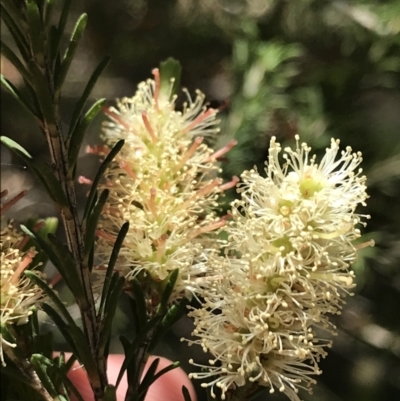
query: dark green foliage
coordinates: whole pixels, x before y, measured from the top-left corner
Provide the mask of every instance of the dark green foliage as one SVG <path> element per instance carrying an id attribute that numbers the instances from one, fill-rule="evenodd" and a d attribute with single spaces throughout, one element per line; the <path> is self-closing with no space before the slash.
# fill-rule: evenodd
<path id="1" fill-rule="evenodd" d="M 180 81 L 182 69 L 180 63 L 172 58 L 165 61 L 160 63 L 160 71 L 161 83 L 160 92 L 162 93 L 164 92 L 173 95 L 177 93 L 180 86 Z M 171 84 L 171 79 L 173 80 L 173 84 Z"/>
<path id="2" fill-rule="evenodd" d="M 87 217 L 91 213 L 93 208 L 96 203 L 95 198 L 97 195 L 97 188 L 99 183 L 102 178 L 105 171 L 121 149 L 124 144 L 124 140 L 120 140 L 115 144 L 113 148 L 104 160 L 101 165 L 97 172 L 92 184 L 86 203 L 85 209 L 83 217 L 83 222 L 86 222 Z"/>
<path id="3" fill-rule="evenodd" d="M 66 376 L 66 374 L 70 368 L 73 357 L 68 361 L 65 360 L 65 355 L 61 354 L 59 357 L 53 358 L 53 344 L 51 332 L 43 332 L 40 328 L 37 313 L 37 309 L 33 306 L 32 314 L 29 318 L 29 322 L 13 328 L 14 332 L 13 341 L 16 341 L 18 345 L 17 349 L 23 359 L 28 358 L 34 370 L 41 380 L 47 391 L 54 397 L 60 396 L 60 400 L 70 401 L 69 392 L 72 391 L 79 401 L 83 401 L 76 389 Z M 44 399 L 32 388 L 29 380 L 13 362 L 7 359 L 7 366 L 2 368 L 2 395 L 4 399 L 40 401 Z M 2 335 L 8 333 L 2 329 Z"/>

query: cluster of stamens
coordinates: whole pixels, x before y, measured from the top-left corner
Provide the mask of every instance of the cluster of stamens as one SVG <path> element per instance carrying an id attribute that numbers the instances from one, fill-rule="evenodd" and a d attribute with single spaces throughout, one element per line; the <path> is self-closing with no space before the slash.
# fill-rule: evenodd
<path id="1" fill-rule="evenodd" d="M 326 355 L 325 348 L 330 345 L 329 340 L 317 337 L 315 327 L 334 332 L 335 328 L 329 319 L 331 314 L 340 313 L 344 295 L 348 294 L 353 286 L 353 273 L 348 269 L 356 257 L 357 247 L 353 242 L 361 235 L 357 226 L 365 216 L 354 213 L 358 204 L 364 205 L 366 198 L 365 178 L 357 168 L 361 161 L 361 155 L 348 148 L 337 157 L 340 141 L 333 141 L 319 164 L 309 154 L 311 149 L 296 136 L 296 149 L 286 148 L 282 164 L 279 158 L 281 147 L 272 137 L 265 179 L 254 170 L 244 172 L 238 190 L 242 198 L 232 203 L 232 220 L 224 229 L 228 235 L 225 257 L 212 256 L 208 262 L 215 268 L 216 272 L 203 292 L 204 301 L 202 307 L 191 312 L 195 322 L 194 341 L 214 356 L 207 366 L 191 363 L 205 369 L 200 373 L 194 373 L 192 377 L 210 380 L 203 386 L 211 388 L 211 394 L 215 397 L 214 387 L 220 388 L 224 400 L 226 393 L 242 386 L 248 386 L 250 391 L 253 382 L 270 388 L 271 393 L 278 389 L 294 401 L 299 401 L 297 393 L 299 388 L 310 389 L 315 380 L 311 377 L 320 373 L 318 361 Z"/>
<path id="2" fill-rule="evenodd" d="M 125 139 L 124 146 L 106 173 L 103 187 L 108 189 L 110 194 L 97 231 L 98 241 L 97 254 L 105 265 L 112 246 L 123 223 L 128 220 L 130 227 L 123 245 L 117 267 L 126 278 L 137 277 L 144 281 L 149 280 L 151 286 L 163 282 L 173 270 L 179 269 L 179 276 L 174 293 L 174 298 L 193 288 L 192 282 L 206 273 L 205 255 L 218 252 L 217 241 L 211 239 L 212 233 L 226 224 L 226 218 L 215 215 L 218 198 L 224 191 L 237 185 L 238 178 L 234 177 L 231 182 L 225 183 L 217 176 L 219 172 L 218 159 L 234 146 L 235 140 L 216 152 L 206 143 L 218 132 L 216 116 L 217 111 L 204 105 L 204 95 L 198 91 L 193 101 L 187 92 L 187 100 L 182 111 L 175 110 L 176 95 L 161 90 L 159 71 L 153 70 L 154 79 L 139 84 L 136 94 L 131 98 L 125 98 L 118 102 L 118 106 L 106 109 L 105 113 L 109 119 L 104 125 L 105 146 L 89 147 L 88 152 L 106 155 L 118 139 Z M 91 183 L 82 177 L 81 183 Z M 103 271 L 100 266 L 97 271 Z"/>
<path id="3" fill-rule="evenodd" d="M 7 340 L 2 330 L 8 330 L 8 326 L 15 324 L 23 324 L 27 322 L 31 312 L 30 307 L 43 298 L 43 292 L 27 278 L 24 273 L 30 266 L 36 253 L 35 248 L 25 249 L 29 239 L 29 237 L 23 235 L 15 229 L 12 221 L 5 224 L 1 229 L 0 252 L 1 274 L 0 281 L 1 299 L 0 303 L 1 307 L 0 314 L 1 323 L 0 344 L 0 361 L 5 366 L 5 361 L 3 352 L 3 348 L 14 348 L 16 344 Z M 25 190 L 12 199 L 1 204 L 1 211 L 2 215 L 6 211 L 25 195 Z M 6 198 L 8 194 L 7 190 L 1 192 L 1 198 Z"/>

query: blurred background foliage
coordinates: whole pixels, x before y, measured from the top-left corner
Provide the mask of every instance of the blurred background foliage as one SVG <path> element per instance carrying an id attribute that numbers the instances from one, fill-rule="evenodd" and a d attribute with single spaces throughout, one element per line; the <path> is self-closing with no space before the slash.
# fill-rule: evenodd
<path id="1" fill-rule="evenodd" d="M 64 94 L 63 112 L 68 116 L 90 72 L 104 54 L 112 55 L 112 62 L 92 96 L 111 99 L 132 95 L 138 82 L 149 77 L 151 69 L 171 55 L 181 62 L 183 69 L 182 84 L 191 91 L 198 88 L 205 92 L 212 107 L 220 107 L 221 130 L 214 147 L 222 146 L 234 137 L 239 142 L 222 164 L 225 179 L 255 166 L 262 172 L 270 138 L 274 134 L 285 147 L 298 134 L 319 153 L 329 144 L 331 137 L 340 138 L 343 145 L 364 152 L 363 167 L 368 180 L 370 198 L 367 207 L 359 212 L 372 215 L 363 239 L 375 238 L 376 246 L 361 251 L 359 260 L 355 266 L 358 284 L 355 296 L 349 298 L 342 315 L 335 319 L 339 334 L 327 359 L 322 362 L 323 375 L 319 379 L 313 396 L 303 395 L 304 400 L 333 401 L 400 401 L 400 67 L 400 0 L 151 0 L 87 0 L 75 3 L 75 16 L 83 11 L 89 14 L 88 28 Z M 54 213 L 39 186 L 17 162 L 2 148 L 2 187 L 31 188 L 30 194 L 19 208 L 10 211 L 13 217 L 25 219 L 33 213 L 43 217 Z M 1 133 L 17 140 L 36 157 L 43 157 L 45 142 L 29 116 L 2 90 Z M 160 353 L 172 358 L 187 359 L 200 351 L 180 344 L 178 339 L 191 331 L 190 321 L 182 320 L 160 348 Z M 78 174 L 92 177 L 98 164 L 97 158 L 83 150 Z M 22 86 L 21 79 L 7 60 L 2 57 L 2 71 L 16 86 Z M 118 331 L 130 331 L 122 300 L 118 321 Z M 85 141 L 94 145 L 100 141 L 100 118 Z M 80 185 L 79 192 L 82 201 L 88 189 Z M 232 190 L 221 209 L 236 196 Z M 280 395 L 266 396 L 267 400 L 281 400 Z M 2 37 L 9 44 L 8 33 L 2 28 Z M 199 401 L 205 396 L 198 387 Z"/>

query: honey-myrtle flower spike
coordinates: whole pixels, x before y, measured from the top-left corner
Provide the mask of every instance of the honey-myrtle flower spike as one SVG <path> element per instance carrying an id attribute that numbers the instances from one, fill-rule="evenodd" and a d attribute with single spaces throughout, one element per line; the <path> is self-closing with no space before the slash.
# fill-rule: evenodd
<path id="1" fill-rule="evenodd" d="M 226 218 L 218 218 L 214 212 L 219 195 L 236 184 L 237 177 L 227 184 L 217 177 L 220 170 L 217 159 L 234 147 L 235 141 L 230 142 L 220 150 L 214 151 L 204 138 L 215 135 L 219 131 L 216 110 L 208 109 L 204 104 L 204 95 L 198 90 L 194 99 L 186 92 L 187 100 L 182 111 L 175 110 L 176 96 L 172 94 L 173 81 L 168 90 L 161 90 L 161 74 L 156 68 L 153 72 L 155 79 L 140 83 L 134 97 L 121 99 L 116 108 L 110 108 L 105 111 L 110 120 L 104 124 L 104 136 L 106 147 L 92 147 L 89 152 L 107 154 L 107 148 L 120 139 L 125 139 L 125 144 L 105 175 L 106 182 L 102 185 L 110 190 L 97 233 L 98 239 L 97 256 L 106 265 L 113 244 L 123 223 L 129 220 L 130 228 L 125 239 L 116 268 L 128 278 L 138 277 L 151 288 L 163 282 L 173 270 L 179 268 L 179 276 L 172 297 L 183 296 L 186 290 L 197 288 L 193 283 L 206 273 L 207 266 L 204 262 L 207 256 L 219 251 L 219 243 L 211 238 L 212 234 L 227 223 Z M 100 265 L 97 271 L 100 275 L 104 270 Z M 85 178 L 81 178 L 80 182 L 87 182 Z"/>
<path id="2" fill-rule="evenodd" d="M 244 172 L 238 190 L 242 198 L 232 203 L 232 220 L 224 229 L 228 235 L 225 258 L 212 255 L 208 262 L 216 271 L 208 288 L 204 288 L 202 308 L 190 311 L 195 323 L 194 335 L 198 338 L 188 343 L 197 343 L 214 356 L 209 366 L 201 366 L 206 369 L 191 376 L 210 380 L 209 384 L 214 395 L 214 387 L 220 387 L 223 399 L 226 393 L 244 386 L 250 390 L 253 382 L 284 392 L 292 401 L 298 401 L 297 388 L 310 389 L 314 381 L 311 376 L 319 374 L 318 361 L 327 354 L 324 349 L 330 345 L 329 340 L 316 337 L 315 328 L 335 329 L 329 318 L 332 313 L 340 313 L 344 297 L 354 287 L 353 274 L 349 268 L 356 258 L 358 248 L 353 241 L 360 237 L 359 224 L 365 224 L 360 220 L 370 217 L 354 212 L 358 204 L 364 205 L 367 198 L 365 179 L 358 167 L 362 159 L 360 153 L 352 153 L 350 147 L 339 153 L 339 141 L 332 141 L 320 163 L 310 153 L 311 149 L 296 136 L 296 149 L 286 148 L 283 152 L 284 165 L 280 161 L 281 145 L 272 137 L 265 179 L 254 170 Z"/>
<path id="3" fill-rule="evenodd" d="M 11 221 L 1 229 L 0 250 L 1 275 L 0 280 L 1 299 L 0 304 L 0 320 L 2 329 L 9 325 L 26 323 L 31 313 L 30 307 L 38 303 L 43 297 L 43 292 L 24 275 L 25 270 L 29 268 L 32 261 L 36 253 L 34 247 L 27 250 L 23 249 L 27 242 L 27 238 L 17 231 Z M 11 343 L 4 338 L 2 333 L 0 333 L 0 360 L 3 366 L 5 365 L 3 350 L 3 346 L 8 349 L 15 347 L 15 344 Z M 14 198 L 6 202 L 1 205 L 1 212 L 5 211 L 25 195 L 25 190 Z M 1 198 L 7 197 L 7 191 L 2 191 Z"/>
<path id="4" fill-rule="evenodd" d="M 113 138 L 124 138 L 127 142 L 140 147 L 147 142 L 149 136 L 164 141 L 168 140 L 171 133 L 176 138 L 192 138 L 196 136 L 213 136 L 219 131 L 218 122 L 215 118 L 217 111 L 204 105 L 204 95 L 198 90 L 194 101 L 186 90 L 187 99 L 182 112 L 175 110 L 176 95 L 163 96 L 160 100 L 160 77 L 159 70 L 153 70 L 155 80 L 150 79 L 139 84 L 136 94 L 131 98 L 123 98 L 118 103 L 117 108 L 104 109 L 105 113 L 110 117 L 111 121 L 104 123 L 105 137 L 109 140 Z M 125 131 L 134 135 L 124 135 Z"/>
<path id="5" fill-rule="evenodd" d="M 227 391 L 256 382 L 260 385 L 269 386 L 272 393 L 275 387 L 290 395 L 292 400 L 299 400 L 296 394 L 298 386 L 308 388 L 315 382 L 312 376 L 320 374 L 317 363 L 318 359 L 325 354 L 322 346 L 327 343 L 321 339 L 315 338 L 310 326 L 313 321 L 320 317 L 307 312 L 303 306 L 300 299 L 292 301 L 285 292 L 284 285 L 280 289 L 280 293 L 271 291 L 285 277 L 256 278 L 246 258 L 229 260 L 217 259 L 212 260 L 213 265 L 219 267 L 220 279 L 216 279 L 209 290 L 205 289 L 203 308 L 191 311 L 195 321 L 195 329 L 193 334 L 200 339 L 195 341 L 215 357 L 210 366 L 194 365 L 204 368 L 203 372 L 192 374 L 193 378 L 211 379 L 210 383 L 202 385 L 211 387 L 211 393 L 214 394 L 214 385 L 223 391 L 222 398 Z"/>

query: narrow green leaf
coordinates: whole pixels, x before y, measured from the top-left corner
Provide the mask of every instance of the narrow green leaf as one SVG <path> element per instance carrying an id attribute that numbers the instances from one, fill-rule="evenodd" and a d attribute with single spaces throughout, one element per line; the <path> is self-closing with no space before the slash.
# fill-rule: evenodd
<path id="1" fill-rule="evenodd" d="M 36 306 L 32 306 L 30 309 L 31 313 L 30 318 L 30 322 L 33 336 L 38 335 L 39 335 L 39 323 Z"/>
<path id="2" fill-rule="evenodd" d="M 59 356 L 54 358 L 53 359 L 53 363 L 59 368 L 65 372 L 63 369 L 65 365 L 65 354 L 64 352 L 60 352 Z M 56 377 L 53 381 L 56 388 L 58 388 L 60 392 L 64 394 L 68 394 L 67 388 L 66 388 L 64 384 L 60 379 L 60 377 Z"/>
<path id="3" fill-rule="evenodd" d="M 17 342 L 15 337 L 19 336 L 16 332 L 14 337 L 14 333 L 11 333 L 7 324 L 3 323 L 0 322 L 0 332 L 2 341 L 5 341 L 11 344 L 16 344 Z M 26 355 L 20 347 L 13 347 L 12 350 L 13 356 L 21 360 L 25 359 Z"/>
<path id="4" fill-rule="evenodd" d="M 53 62 L 52 68 L 53 66 L 54 70 L 54 76 L 57 76 L 59 74 L 59 70 L 61 66 L 61 62 L 58 66 L 58 62 L 60 61 L 61 57 L 59 53 L 57 53 L 56 46 L 57 46 L 58 34 L 57 27 L 53 25 L 48 29 L 48 44 L 47 42 L 48 47 L 47 51 L 50 56 L 49 57 Z"/>
<path id="5" fill-rule="evenodd" d="M 31 313 L 32 313 L 30 317 L 29 316 L 29 321 L 31 328 L 32 338 L 33 350 L 37 350 L 38 343 L 39 329 L 39 323 L 37 313 L 37 308 L 34 306 L 30 308 Z"/>
<path id="6" fill-rule="evenodd" d="M 34 84 L 34 90 L 36 94 L 40 108 L 42 114 L 47 123 L 56 126 L 56 121 L 54 113 L 54 106 L 52 96 L 50 92 L 47 80 L 38 66 L 34 61 L 28 61 L 28 68 L 32 76 L 32 81 Z"/>
<path id="7" fill-rule="evenodd" d="M 35 0 L 38 6 L 40 16 L 42 20 L 44 20 L 45 6 L 46 0 Z"/>
<path id="8" fill-rule="evenodd" d="M 153 374 L 147 378 L 147 372 L 145 379 L 143 379 L 139 387 L 139 399 L 144 400 L 146 396 L 148 390 L 151 385 L 162 376 L 170 371 L 174 370 L 175 369 L 180 366 L 180 362 L 176 362 L 169 365 L 162 369 L 157 373 L 155 375 L 155 369 Z M 148 372 L 151 369 L 149 368 Z M 143 390 L 142 388 L 143 385 Z"/>
<path id="9" fill-rule="evenodd" d="M 8 148 L 19 156 L 23 158 L 23 160 L 28 159 L 28 160 L 32 159 L 32 157 L 23 147 L 13 140 L 12 139 L 5 136 L 1 136 L 0 139 L 1 143 L 2 143 Z"/>
<path id="10" fill-rule="evenodd" d="M 55 176 L 54 176 L 52 168 L 46 163 L 39 160 L 32 160 L 31 156 L 24 148 L 14 141 L 8 137 L 2 136 L 0 139 L 3 144 L 19 157 L 31 168 L 47 190 L 48 193 L 51 198 L 60 205 L 64 207 L 69 207 L 69 203 L 59 182 Z"/>
<path id="11" fill-rule="evenodd" d="M 11 343 L 15 343 L 16 341 L 14 337 L 10 332 L 7 326 L 8 325 L 4 323 L 0 323 L 1 328 L 0 331 L 1 334 L 3 339 Z"/>
<path id="12" fill-rule="evenodd" d="M 9 2 L 0 4 L 1 16 L 9 31 L 12 36 L 15 43 L 21 55 L 25 61 L 29 60 L 30 56 L 29 50 L 29 46 L 19 22 L 23 19 L 22 14 L 17 10 L 12 2 Z"/>
<path id="13" fill-rule="evenodd" d="M 25 80 L 27 82 L 32 86 L 32 82 L 31 77 L 28 71 L 24 65 L 20 60 L 16 54 L 2 41 L 1 42 L 1 52 L 13 65 L 18 71 Z"/>
<path id="14" fill-rule="evenodd" d="M 167 306 L 170 298 L 175 286 L 177 279 L 179 275 L 179 269 L 176 269 L 172 271 L 167 279 L 167 283 L 162 295 L 161 298 L 159 306 L 158 305 L 156 314 L 164 314 L 167 309 Z"/>
<path id="15" fill-rule="evenodd" d="M 152 381 L 151 380 L 154 376 L 158 367 L 160 360 L 160 358 L 156 358 L 151 364 L 147 370 L 144 377 L 142 379 L 138 389 L 139 394 L 138 399 L 137 401 L 143 401 L 148 391 L 150 385 Z"/>
<path id="16" fill-rule="evenodd" d="M 25 275 L 44 292 L 55 305 L 59 311 L 65 319 L 71 326 L 75 326 L 78 330 L 78 327 L 69 313 L 63 302 L 59 299 L 55 292 L 49 287 L 47 283 L 37 276 L 34 272 L 30 271 L 25 271 Z"/>
<path id="17" fill-rule="evenodd" d="M 166 278 L 167 282 L 163 293 L 162 293 L 160 302 L 157 308 L 156 314 L 162 318 L 161 324 L 156 327 L 153 334 L 151 339 L 150 339 L 148 348 L 150 352 L 157 344 L 162 336 L 168 331 L 171 326 L 175 321 L 176 316 L 179 312 L 179 308 L 175 306 L 171 306 L 168 310 L 168 303 L 173 290 L 177 279 L 179 274 L 179 269 L 174 269 L 176 270 L 172 271 L 167 279 Z"/>
<path id="18" fill-rule="evenodd" d="M 26 84 L 26 88 L 29 93 L 29 103 L 32 103 L 31 107 L 32 106 L 36 113 L 37 118 L 39 122 L 39 125 L 41 125 L 43 120 L 44 120 L 37 94 L 34 90 L 36 89 Z"/>
<path id="19" fill-rule="evenodd" d="M 173 58 L 169 58 L 160 64 L 160 95 L 166 97 L 169 101 L 172 95 L 176 94 L 180 85 L 180 79 L 182 70 L 181 65 L 178 61 Z"/>
<path id="20" fill-rule="evenodd" d="M 14 20 L 23 23 L 23 25 L 27 25 L 26 24 L 25 10 L 21 3 L 15 0 L 2 0 L 1 4 L 7 11 L 13 19 Z"/>
<path id="21" fill-rule="evenodd" d="M 46 189 L 50 197 L 61 206 L 68 207 L 69 203 L 63 191 L 59 182 L 55 176 L 54 177 L 53 171 L 49 165 L 44 162 L 40 160 L 32 160 L 32 158 L 26 150 L 10 138 L 2 136 L 0 138 L 1 142 L 18 156 L 24 160 L 27 165 L 31 168 L 37 177 L 42 183 Z"/>
<path id="22" fill-rule="evenodd" d="M 170 307 L 168 311 L 165 315 L 162 321 L 162 325 L 169 328 L 179 320 L 185 313 L 187 309 L 187 305 L 188 305 L 190 301 L 186 298 L 183 298 L 179 303 L 178 305 L 175 304 Z"/>
<path id="23" fill-rule="evenodd" d="M 78 356 L 79 352 L 77 346 L 77 344 L 71 335 L 70 327 L 55 309 L 47 303 L 43 303 L 41 306 L 42 310 L 47 314 L 58 329 L 64 338 L 66 342 L 71 348 L 74 355 Z"/>
<path id="24" fill-rule="evenodd" d="M 189 391 L 187 388 L 188 387 L 182 386 L 182 393 L 184 397 L 184 401 L 192 401 L 191 398 Z"/>
<path id="25" fill-rule="evenodd" d="M 99 309 L 98 316 L 101 320 L 102 319 L 105 312 L 105 309 L 107 304 L 108 298 L 110 294 L 110 289 L 112 289 L 116 284 L 118 280 L 119 276 L 118 272 L 114 272 L 111 277 L 107 284 L 107 291 L 105 292 L 104 299 L 104 306 L 102 310 Z M 103 289 L 104 291 L 104 286 Z"/>
<path id="26" fill-rule="evenodd" d="M 68 361 L 66 361 L 65 354 L 64 352 L 60 352 L 59 356 L 55 358 L 53 358 L 54 364 L 62 371 L 64 375 L 67 375 L 76 360 L 76 355 L 72 353 Z M 57 388 L 61 387 L 62 393 L 68 395 L 68 392 L 64 382 L 63 381 L 59 374 L 58 379 L 55 383 Z M 70 401 L 69 395 L 68 397 L 68 401 Z"/>
<path id="27" fill-rule="evenodd" d="M 87 14 L 82 14 L 77 21 L 71 36 L 69 44 L 63 58 L 60 70 L 55 78 L 55 89 L 56 97 L 58 97 L 59 92 L 60 92 L 71 64 L 73 60 L 77 47 L 85 29 L 87 22 Z"/>
<path id="28" fill-rule="evenodd" d="M 149 353 L 156 347 L 160 340 L 171 328 L 181 317 L 185 314 L 187 305 L 189 304 L 189 300 L 184 297 L 178 305 L 172 305 L 164 315 L 162 319 L 161 324 L 157 326 L 154 333 L 149 346 Z"/>
<path id="29" fill-rule="evenodd" d="M 87 259 L 87 265 L 89 269 L 89 270 L 91 273 L 94 265 L 95 256 L 94 252 L 95 248 L 95 244 L 94 241 L 91 249 L 90 250 Z"/>
<path id="30" fill-rule="evenodd" d="M 47 372 L 47 368 L 45 362 L 44 364 L 44 359 L 48 359 L 43 356 L 44 355 L 37 354 L 33 354 L 30 359 L 30 361 L 34 368 L 42 384 L 53 398 L 55 398 L 56 397 L 58 393 L 55 388 L 52 381 L 49 376 Z"/>
<path id="31" fill-rule="evenodd" d="M 43 27 L 40 12 L 38 5 L 35 0 L 26 0 L 26 13 L 28 25 L 30 40 L 33 52 L 35 59 L 41 67 L 45 67 L 44 49 L 44 45 L 45 41 Z"/>
<path id="32" fill-rule="evenodd" d="M 115 145 L 108 155 L 106 157 L 100 167 L 93 181 L 93 183 L 86 202 L 85 209 L 83 217 L 83 225 L 86 219 L 91 212 L 95 203 L 93 202 L 96 195 L 98 185 L 104 173 L 112 161 L 121 149 L 124 144 L 124 140 L 119 140 Z"/>
<path id="33" fill-rule="evenodd" d="M 92 106 L 87 112 L 84 117 L 79 123 L 71 134 L 71 136 L 67 139 L 68 157 L 70 173 L 75 169 L 79 153 L 82 143 L 85 134 L 87 129 L 93 120 L 98 114 L 105 103 L 105 99 L 103 98 L 95 102 Z"/>
<path id="34" fill-rule="evenodd" d="M 79 121 L 86 103 L 98 79 L 104 70 L 110 62 L 110 58 L 111 57 L 107 56 L 100 62 L 92 74 L 80 98 L 77 102 L 72 115 L 68 137 L 74 132 Z"/>
<path id="35" fill-rule="evenodd" d="M 46 162 L 39 160 L 35 160 L 30 163 L 29 167 L 31 167 L 36 175 L 42 183 L 52 200 L 56 202 L 59 206 L 69 208 L 69 202 L 62 188 L 60 183 L 54 174 L 52 169 Z"/>
<path id="36" fill-rule="evenodd" d="M 64 259 L 60 260 L 58 255 L 63 253 L 56 250 L 46 242 L 46 241 L 23 225 L 21 225 L 21 230 L 26 234 L 30 236 L 38 246 L 46 252 L 49 258 L 65 280 L 69 288 L 74 285 L 78 286 L 79 281 L 73 276 L 72 280 L 70 276 L 74 274 L 68 270 L 72 270 L 71 266 L 68 261 L 68 259 L 66 260 L 66 264 Z M 74 265 L 72 269 L 76 270 Z"/>
<path id="37" fill-rule="evenodd" d="M 32 347 L 32 352 L 39 353 L 47 357 L 52 357 L 54 350 L 53 333 L 52 331 L 48 331 L 43 333 L 42 333 L 37 336 L 34 345 L 34 347 Z"/>
<path id="38" fill-rule="evenodd" d="M 84 296 L 84 291 L 81 282 L 80 277 L 73 258 L 71 254 L 67 248 L 61 243 L 55 235 L 49 233 L 48 239 L 57 258 L 62 266 L 63 267 L 59 271 L 72 293 L 76 298 L 80 298 Z M 54 265 L 57 267 L 60 265 Z"/>
<path id="39" fill-rule="evenodd" d="M 137 321 L 138 327 L 142 327 L 146 324 L 147 320 L 147 314 L 146 309 L 147 311 L 145 296 L 143 292 L 142 287 L 138 279 L 135 277 L 131 282 L 133 288 L 134 300 L 134 306 L 138 322 Z"/>
<path id="40" fill-rule="evenodd" d="M 132 359 L 129 366 L 128 364 L 127 371 L 127 379 L 128 383 L 132 383 L 134 379 L 135 369 L 134 359 L 133 361 Z M 124 350 L 124 354 L 127 355 L 129 351 L 131 345 L 130 341 L 124 336 L 123 335 L 119 336 L 120 341 Z M 118 383 L 117 382 L 116 387 L 118 387 Z"/>
<path id="41" fill-rule="evenodd" d="M 117 284 L 120 278 L 120 275 L 118 271 L 115 271 L 112 275 L 111 280 L 110 280 L 107 292 L 105 296 L 105 305 L 104 309 L 107 309 L 108 304 L 110 296 L 112 293 L 113 289 Z M 100 319 L 103 319 L 104 315 L 108 312 L 105 310 L 103 315 L 99 315 Z"/>
<path id="42" fill-rule="evenodd" d="M 132 342 L 127 347 L 126 341 L 123 345 L 125 350 L 125 358 L 119 372 L 118 377 L 116 383 L 116 387 L 118 387 L 127 368 L 131 363 L 134 359 L 137 354 L 137 351 L 141 344 L 142 344 L 151 336 L 151 332 L 155 326 L 159 323 L 161 319 L 160 316 L 155 316 L 147 322 L 145 326 L 141 328 L 141 331 L 137 334 Z M 122 343 L 121 336 L 120 338 Z"/>
<path id="43" fill-rule="evenodd" d="M 129 222 L 125 222 L 121 228 L 119 232 L 116 240 L 113 246 L 112 252 L 110 258 L 105 275 L 103 287 L 101 297 L 98 315 L 100 316 L 102 315 L 110 283 L 115 264 L 117 260 L 121 246 L 122 246 L 126 235 L 129 229 Z"/>
<path id="44" fill-rule="evenodd" d="M 1 74 L 0 75 L 1 85 L 6 89 L 7 89 L 12 96 L 30 113 L 33 117 L 38 118 L 37 112 L 34 109 L 31 105 L 29 101 L 26 100 L 24 95 L 8 80 Z"/>
<path id="45" fill-rule="evenodd" d="M 98 201 L 94 207 L 90 215 L 87 220 L 85 228 L 84 237 L 84 250 L 85 260 L 89 256 L 89 252 L 90 252 L 94 245 L 95 232 L 97 227 L 99 218 L 105 204 L 109 195 L 109 189 L 104 189 L 101 194 Z"/>
<path id="46" fill-rule="evenodd" d="M 77 359 L 76 360 L 76 355 L 72 354 L 71 353 L 70 357 L 66 363 L 64 367 L 66 373 L 69 372 L 69 371 L 72 367 L 74 363 Z"/>
<path id="47" fill-rule="evenodd" d="M 98 202 L 99 194 L 97 190 L 95 193 L 94 191 L 93 198 L 92 207 L 90 211 L 90 213 L 92 212 L 93 208 L 97 203 Z M 85 219 L 84 217 L 81 223 L 81 227 L 85 227 L 85 226 L 87 222 L 87 216 Z M 93 185 L 92 183 L 92 185 L 89 192 L 88 199 L 90 196 L 92 191 Z M 85 204 L 85 208 L 86 210 L 87 203 Z M 100 167 L 101 169 L 101 166 Z"/>
<path id="48" fill-rule="evenodd" d="M 51 22 L 52 17 L 55 4 L 55 0 L 46 0 L 45 9 L 44 21 L 45 27 L 48 27 Z"/>
<path id="49" fill-rule="evenodd" d="M 48 304 L 42 304 L 42 308 L 45 312 L 51 319 L 56 325 L 67 342 L 81 363 L 84 364 L 86 371 L 92 373 L 97 371 L 94 359 L 88 346 L 88 343 L 82 331 L 76 324 L 74 321 L 68 324 L 64 320 L 57 312 L 57 311 Z"/>
<path id="50" fill-rule="evenodd" d="M 53 359 L 54 363 L 58 365 L 57 366 L 61 367 L 65 365 L 65 354 L 62 350 L 59 355 Z"/>
<path id="51" fill-rule="evenodd" d="M 55 59 L 59 50 L 61 42 L 63 38 L 67 21 L 69 14 L 71 4 L 71 0 L 65 0 L 63 8 L 61 14 L 57 30 L 57 35 L 54 46 L 52 55 L 53 59 Z"/>
<path id="52" fill-rule="evenodd" d="M 107 359 L 110 353 L 110 349 L 111 341 L 111 336 L 110 336 L 106 344 L 104 351 L 105 358 Z"/>
<path id="53" fill-rule="evenodd" d="M 74 394 L 78 401 L 84 401 L 83 397 L 80 394 L 73 383 L 70 380 L 63 369 L 59 368 L 53 361 L 40 355 L 36 354 L 35 357 L 40 361 L 42 365 L 46 365 L 47 366 L 57 374 L 67 386 Z"/>
<path id="54" fill-rule="evenodd" d="M 98 345 L 99 355 L 104 355 L 104 357 L 108 357 L 105 354 L 105 349 L 107 344 L 110 339 L 111 332 L 116 310 L 120 296 L 122 292 L 125 281 L 124 277 L 119 277 L 117 282 L 113 287 L 109 289 L 110 294 L 107 298 L 107 302 L 104 315 L 101 324 L 102 328 L 99 335 L 99 341 Z M 117 271 L 116 274 L 118 278 L 118 275 Z"/>

